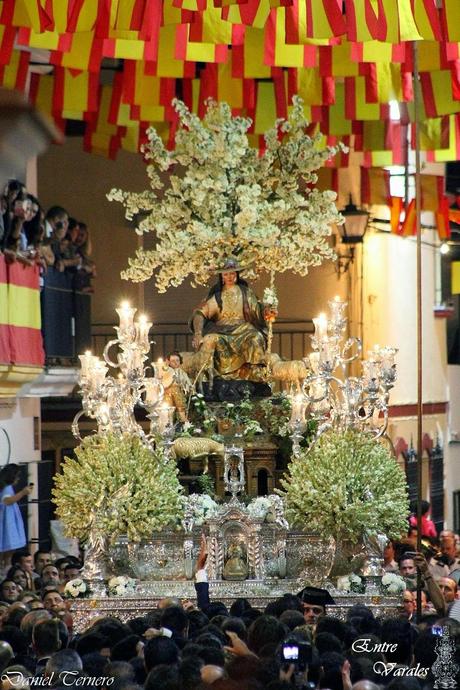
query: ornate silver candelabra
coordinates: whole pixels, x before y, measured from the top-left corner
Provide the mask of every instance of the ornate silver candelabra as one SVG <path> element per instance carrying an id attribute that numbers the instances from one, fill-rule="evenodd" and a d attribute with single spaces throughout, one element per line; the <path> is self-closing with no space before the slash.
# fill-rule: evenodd
<path id="1" fill-rule="evenodd" d="M 336 298 L 329 301 L 329 319 L 324 313 L 314 320 L 315 332 L 312 338 L 313 352 L 309 355 L 308 362 L 311 374 L 306 377 L 302 389 L 305 400 L 310 404 L 310 417 L 318 422 L 317 437 L 327 429 L 333 428 L 344 431 L 353 428 L 369 431 L 377 437 L 382 436 L 386 431 L 388 423 L 388 411 L 389 393 L 396 379 L 396 366 L 394 360 L 397 350 L 393 348 L 376 346 L 361 363 L 363 374 L 359 377 L 346 377 L 347 365 L 359 357 L 362 350 L 362 343 L 358 338 L 352 337 L 345 340 L 347 321 L 345 314 L 347 303 Z M 290 420 L 294 430 L 294 445 L 296 426 Z"/>
<path id="2" fill-rule="evenodd" d="M 83 415 L 96 420 L 98 434 L 127 433 L 137 436 L 150 447 L 154 447 L 155 437 L 158 433 L 164 433 L 171 424 L 171 408 L 161 406 L 164 390 L 160 380 L 155 376 L 155 367 L 151 368 L 154 375 L 147 378 L 146 373 L 149 368 L 144 366 L 150 347 L 148 336 L 152 323 L 143 315 L 134 323 L 134 317 L 137 310 L 125 303 L 117 310 L 120 320 L 119 326 L 115 327 L 117 338 L 108 342 L 103 353 L 103 360 L 88 351 L 79 357 L 81 363 L 80 382 L 83 409 L 77 414 L 72 423 L 72 432 L 80 441 L 79 420 Z M 150 422 L 150 430 L 147 435 L 135 419 L 134 409 L 137 404 L 145 408 Z M 110 357 L 110 352 L 115 345 L 120 349 L 114 361 Z M 117 377 L 108 376 L 109 368 L 118 369 L 119 373 Z"/>

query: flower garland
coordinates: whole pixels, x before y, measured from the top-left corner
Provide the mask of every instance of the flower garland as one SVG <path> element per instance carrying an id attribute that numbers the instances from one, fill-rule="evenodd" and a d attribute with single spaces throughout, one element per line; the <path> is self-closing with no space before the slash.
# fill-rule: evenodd
<path id="1" fill-rule="evenodd" d="M 287 120 L 277 120 L 273 128 L 265 133 L 265 149 L 262 157 L 249 143 L 247 133 L 253 122 L 249 118 L 233 117 L 229 104 L 207 101 L 207 110 L 202 120 L 188 110 L 184 103 L 176 99 L 172 102 L 179 118 L 174 150 L 168 152 L 155 129 L 148 129 L 149 142 L 142 149 L 150 163 L 147 168 L 151 189 L 136 194 L 112 188 L 107 197 L 124 204 L 126 217 L 131 220 L 141 211 L 147 214 L 136 229 L 137 234 L 155 233 L 156 244 L 153 250 L 139 249 L 121 277 L 137 282 L 148 280 L 156 270 L 156 285 L 159 293 L 180 284 L 191 274 L 193 284 L 206 284 L 209 277 L 231 255 L 244 257 L 245 277 L 253 280 L 261 271 L 274 272 L 290 271 L 305 276 L 311 266 L 316 266 L 335 255 L 328 242 L 332 224 L 340 224 L 344 220 L 335 207 L 336 193 L 331 191 L 321 192 L 313 187 L 317 180 L 316 171 L 344 146 L 324 147 L 322 135 L 308 136 L 302 99 L 295 96 Z M 159 173 L 168 173 L 166 185 Z"/>

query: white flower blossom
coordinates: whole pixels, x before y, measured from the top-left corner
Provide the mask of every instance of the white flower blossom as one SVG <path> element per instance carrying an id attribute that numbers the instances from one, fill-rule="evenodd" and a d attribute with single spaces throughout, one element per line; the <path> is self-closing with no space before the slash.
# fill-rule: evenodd
<path id="1" fill-rule="evenodd" d="M 307 133 L 302 100 L 295 96 L 288 120 L 279 120 L 265 135 L 266 148 L 262 156 L 249 145 L 247 132 L 252 123 L 249 118 L 233 117 L 228 104 L 209 101 L 203 121 L 191 113 L 181 101 L 172 101 L 180 119 L 173 151 L 167 151 L 155 129 L 148 129 L 149 142 L 142 149 L 149 163 L 147 171 L 151 188 L 137 194 L 115 189 L 110 190 L 107 198 L 124 204 L 126 217 L 131 220 L 141 211 L 145 215 L 136 228 L 138 234 L 153 233 L 155 237 L 154 249 L 139 249 L 122 276 L 137 282 L 146 280 L 156 271 L 156 286 L 163 293 L 168 287 L 179 285 L 191 274 L 193 284 L 206 284 L 210 274 L 231 254 L 244 258 L 246 279 L 254 279 L 261 271 L 278 272 L 291 271 L 305 276 L 310 268 L 335 255 L 328 242 L 332 224 L 342 224 L 343 219 L 336 209 L 334 192 L 321 192 L 310 187 L 318 180 L 315 171 L 342 147 L 324 147 L 322 136 L 309 137 Z M 160 177 L 159 172 L 169 172 L 179 162 L 184 172 Z"/>
<path id="2" fill-rule="evenodd" d="M 135 593 L 136 583 L 134 579 L 127 576 L 117 576 L 110 579 L 108 583 L 109 594 L 117 596 L 124 596 Z"/>
<path id="3" fill-rule="evenodd" d="M 80 578 L 76 578 L 66 583 L 64 590 L 64 594 L 73 597 L 71 598 L 76 598 L 83 595 L 87 592 L 87 586 L 85 582 Z"/>

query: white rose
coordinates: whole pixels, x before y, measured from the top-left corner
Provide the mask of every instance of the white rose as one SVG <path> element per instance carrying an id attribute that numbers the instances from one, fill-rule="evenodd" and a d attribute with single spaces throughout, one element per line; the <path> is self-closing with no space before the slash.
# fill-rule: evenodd
<path id="1" fill-rule="evenodd" d="M 389 593 L 394 593 L 396 594 L 400 592 L 400 588 L 398 584 L 393 583 L 389 585 L 387 589 Z"/>
<path id="2" fill-rule="evenodd" d="M 350 589 L 350 578 L 347 576 L 337 577 L 337 588 L 339 591 L 343 591 L 348 592 Z"/>

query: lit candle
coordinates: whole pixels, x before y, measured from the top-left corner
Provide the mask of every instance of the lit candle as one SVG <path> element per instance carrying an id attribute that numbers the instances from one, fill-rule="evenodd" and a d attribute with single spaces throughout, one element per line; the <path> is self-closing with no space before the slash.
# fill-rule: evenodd
<path id="1" fill-rule="evenodd" d="M 119 328 L 121 333 L 125 333 L 133 328 L 133 324 L 134 316 L 137 310 L 136 308 L 130 307 L 129 302 L 123 302 L 120 308 L 116 309 L 119 316 L 120 321 Z"/>
<path id="2" fill-rule="evenodd" d="M 314 374 L 318 374 L 319 368 L 319 364 L 320 356 L 319 352 L 314 351 L 316 352 L 311 352 L 309 356 L 309 361 L 311 370 Z"/>
<path id="3" fill-rule="evenodd" d="M 142 353 L 139 349 L 129 349 L 126 353 L 126 363 L 128 370 L 138 370 L 143 368 L 144 357 Z"/>
<path id="4" fill-rule="evenodd" d="M 91 373 L 91 383 L 93 388 L 96 389 L 100 387 L 103 383 L 105 379 L 108 369 L 106 365 L 102 361 L 95 357 L 94 367 Z"/>
<path id="5" fill-rule="evenodd" d="M 385 369 L 389 369 L 393 367 L 395 363 L 395 356 L 398 349 L 386 346 L 380 349 L 380 355 L 382 363 L 382 367 Z"/>
<path id="6" fill-rule="evenodd" d="M 291 425 L 299 421 L 303 422 L 306 406 L 306 402 L 301 394 L 296 394 L 291 400 L 292 407 L 291 410 Z"/>
<path id="7" fill-rule="evenodd" d="M 363 360 L 362 364 L 364 375 L 365 380 L 371 381 L 373 379 L 377 379 L 379 370 L 379 362 L 374 359 Z"/>
<path id="8" fill-rule="evenodd" d="M 86 377 L 90 375 L 93 367 L 93 363 L 96 358 L 92 354 L 88 349 L 83 355 L 79 355 L 81 366 L 81 376 Z"/>
<path id="9" fill-rule="evenodd" d="M 173 421 L 173 415 L 175 408 L 172 406 L 168 406 L 165 402 L 158 408 L 158 428 L 160 433 L 163 433 L 168 427 L 172 425 Z"/>
<path id="10" fill-rule="evenodd" d="M 152 326 L 152 322 L 148 322 L 146 315 L 141 315 L 138 321 L 135 325 L 135 338 L 136 342 L 139 346 L 144 352 L 148 352 L 150 347 L 148 336 L 149 331 Z"/>
<path id="11" fill-rule="evenodd" d="M 148 405 L 152 405 L 156 404 L 161 397 L 161 391 L 162 387 L 160 382 L 155 378 L 150 378 L 145 380 L 145 403 Z"/>
<path id="12" fill-rule="evenodd" d="M 315 336 L 320 340 L 327 337 L 328 323 L 327 319 L 324 313 L 321 313 L 318 317 L 313 319 L 314 324 L 315 328 Z"/>
<path id="13" fill-rule="evenodd" d="M 342 302 L 339 296 L 335 296 L 334 299 L 328 302 L 332 322 L 334 327 L 338 329 L 343 329 L 346 324 L 345 310 L 347 306 L 347 302 Z"/>

